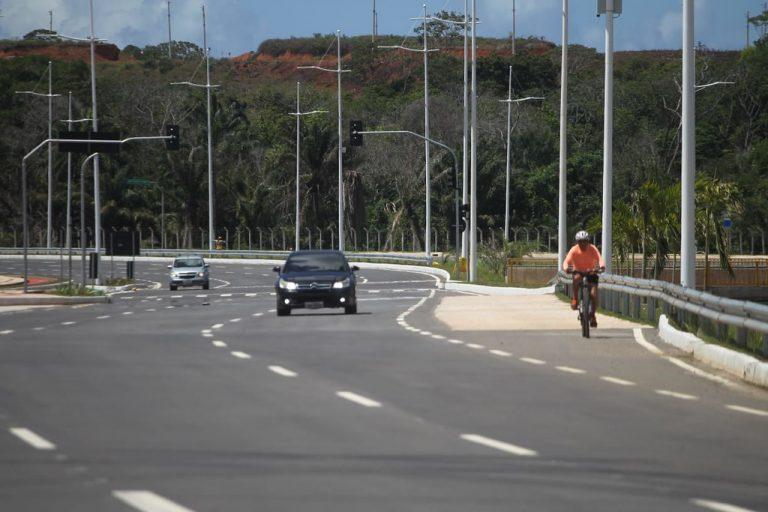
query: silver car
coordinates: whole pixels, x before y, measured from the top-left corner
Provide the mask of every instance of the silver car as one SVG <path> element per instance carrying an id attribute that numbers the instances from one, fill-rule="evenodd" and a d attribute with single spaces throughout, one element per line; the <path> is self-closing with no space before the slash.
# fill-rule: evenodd
<path id="1" fill-rule="evenodd" d="M 205 290 L 209 289 L 209 264 L 205 263 L 202 257 L 198 256 L 183 256 L 175 259 L 172 265 L 168 265 L 169 273 L 169 288 L 173 291 L 179 287 L 200 286 Z"/>

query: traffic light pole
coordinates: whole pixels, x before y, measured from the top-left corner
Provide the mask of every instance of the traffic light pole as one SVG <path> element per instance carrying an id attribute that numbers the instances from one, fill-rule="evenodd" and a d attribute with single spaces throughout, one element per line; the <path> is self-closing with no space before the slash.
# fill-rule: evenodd
<path id="1" fill-rule="evenodd" d="M 455 249 L 458 261 L 461 253 L 461 234 L 459 226 L 460 222 L 460 203 L 458 179 L 458 160 L 455 151 L 445 144 L 412 131 L 404 130 L 386 130 L 382 131 L 354 131 L 353 134 L 366 135 L 408 135 L 413 136 L 447 150 L 451 155 L 453 159 L 453 183 L 455 206 Z M 431 260 L 431 253 L 427 255 Z M 431 232 L 426 235 L 431 237 Z"/>
<path id="2" fill-rule="evenodd" d="M 121 145 L 128 142 L 152 140 L 169 140 L 175 138 L 172 136 L 139 136 L 118 140 L 65 139 L 57 138 L 50 138 L 45 140 L 40 143 L 22 158 L 22 213 L 23 235 L 23 264 L 24 268 L 23 283 L 23 292 L 28 294 L 28 253 L 29 241 L 28 218 L 27 177 L 27 160 L 42 148 L 48 144 L 59 143 L 71 143 L 90 144 L 92 143 Z M 97 158 L 98 153 L 94 153 L 85 160 L 89 160 Z M 95 231 L 96 238 L 99 236 L 99 232 Z"/>

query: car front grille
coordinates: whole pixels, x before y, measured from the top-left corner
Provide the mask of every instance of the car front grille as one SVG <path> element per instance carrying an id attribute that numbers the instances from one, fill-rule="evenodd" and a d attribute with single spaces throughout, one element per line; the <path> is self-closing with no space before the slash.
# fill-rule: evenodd
<path id="1" fill-rule="evenodd" d="M 323 291 L 331 289 L 333 283 L 327 282 L 313 282 L 309 283 L 298 283 L 298 290 L 303 291 Z"/>
<path id="2" fill-rule="evenodd" d="M 186 272 L 188 273 L 180 273 L 177 275 L 181 278 L 187 279 L 189 278 L 193 278 L 197 276 L 197 273 L 193 272 L 192 273 Z"/>

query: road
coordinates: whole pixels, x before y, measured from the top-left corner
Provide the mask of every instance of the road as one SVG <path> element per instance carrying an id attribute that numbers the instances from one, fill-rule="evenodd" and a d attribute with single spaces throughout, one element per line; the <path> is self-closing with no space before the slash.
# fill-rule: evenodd
<path id="1" fill-rule="evenodd" d="M 213 264 L 211 291 L 150 289 L 115 296 L 114 304 L 2 313 L 0 321 L 0 509 L 11 511 L 380 511 L 619 511 L 768 510 L 768 393 L 697 376 L 642 347 L 635 338 L 658 345 L 653 330 L 601 330 L 588 342 L 580 337 L 575 320 L 573 330 L 453 331 L 435 319 L 434 310 L 443 298 L 456 293 L 436 289 L 434 277 L 403 271 L 361 270 L 359 315 L 345 315 L 339 310 L 296 312 L 289 317 L 275 317 L 272 270 L 264 265 Z M 149 282 L 164 282 L 165 264 L 137 262 L 137 275 Z M 0 273 L 14 272 L 21 262 L 0 260 Z M 45 273 L 47 262 L 34 260 L 34 273 Z"/>

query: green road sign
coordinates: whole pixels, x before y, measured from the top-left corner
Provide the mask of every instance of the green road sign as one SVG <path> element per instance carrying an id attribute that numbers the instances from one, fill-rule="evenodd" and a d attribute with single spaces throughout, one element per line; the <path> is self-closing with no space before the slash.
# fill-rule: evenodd
<path id="1" fill-rule="evenodd" d="M 130 178 L 126 181 L 128 185 L 137 186 L 144 186 L 146 187 L 154 185 L 154 182 L 150 180 L 141 178 Z"/>

